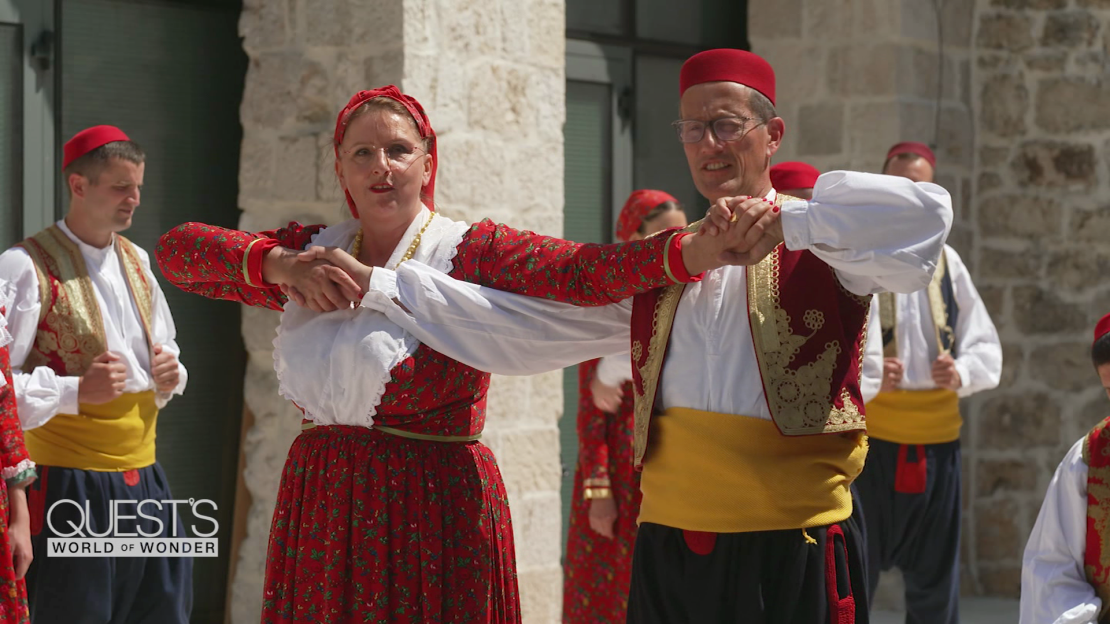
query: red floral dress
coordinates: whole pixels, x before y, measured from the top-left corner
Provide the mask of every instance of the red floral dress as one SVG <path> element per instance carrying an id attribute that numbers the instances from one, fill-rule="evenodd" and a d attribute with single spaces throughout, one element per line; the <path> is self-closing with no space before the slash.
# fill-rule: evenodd
<path id="1" fill-rule="evenodd" d="M 622 403 L 615 414 L 604 413 L 595 406 L 590 388 L 599 360 L 595 360 L 579 365 L 579 401 L 577 423 L 579 458 L 577 463 L 564 572 L 563 624 L 619 623 L 625 622 L 640 501 L 639 474 L 633 467 L 633 390 L 631 381 L 625 382 Z M 614 539 L 609 539 L 592 530 L 589 523 L 590 499 L 585 498 L 587 488 L 597 491 L 608 488 L 617 507 L 618 518 L 614 524 Z"/>
<path id="2" fill-rule="evenodd" d="M 418 441 L 365 427 L 338 425 L 314 428 L 301 434 L 290 448 L 272 524 L 264 590 L 263 622 L 520 622 L 511 520 L 504 485 L 491 451 L 481 443 Z M 660 260 L 669 241 L 659 238 L 622 246 L 579 245 L 485 222 L 472 225 L 458 246 L 451 277 L 519 293 L 588 305 L 606 304 L 671 282 Z M 182 225 L 163 236 L 155 253 L 166 278 L 186 291 L 278 310 L 286 300 L 275 287 L 257 286 L 261 260 L 251 244 L 261 236 L 299 250 L 321 226 L 294 225 L 258 235 L 195 224 Z M 480 433 L 484 425 L 489 375 L 464 365 L 423 345 L 393 370 L 373 423 L 422 434 L 462 436 Z M 688 279 L 674 263 L 671 252 L 671 272 Z"/>
<path id="3" fill-rule="evenodd" d="M 3 372 L 5 383 L 0 389 L 0 472 L 3 476 L 0 480 L 0 531 L 3 535 L 0 541 L 0 624 L 13 624 L 30 622 L 25 581 L 16 578 L 13 562 L 13 551 L 8 535 L 9 510 L 8 487 L 13 484 L 27 484 L 34 480 L 36 473 L 25 446 L 22 430 L 18 416 L 10 363 L 9 349 L 6 344 L 0 347 L 0 368 Z M 6 334 L 6 330 L 0 328 L 0 333 Z"/>

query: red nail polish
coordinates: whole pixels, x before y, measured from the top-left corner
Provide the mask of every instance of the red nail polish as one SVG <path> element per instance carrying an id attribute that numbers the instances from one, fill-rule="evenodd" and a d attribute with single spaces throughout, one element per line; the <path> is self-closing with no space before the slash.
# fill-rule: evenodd
<path id="1" fill-rule="evenodd" d="M 776 205 L 772 209 L 774 213 L 778 213 L 780 209 L 780 207 Z"/>

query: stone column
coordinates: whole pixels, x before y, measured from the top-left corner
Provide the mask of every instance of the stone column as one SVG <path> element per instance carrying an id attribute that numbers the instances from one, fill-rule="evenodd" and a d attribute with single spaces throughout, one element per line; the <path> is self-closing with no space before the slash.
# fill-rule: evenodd
<path id="1" fill-rule="evenodd" d="M 348 217 L 334 173 L 331 140 L 335 114 L 356 90 L 393 83 L 422 101 L 440 138 L 436 207 L 450 218 L 475 220 L 486 217 L 555 236 L 562 232 L 564 87 L 564 5 L 562 0 L 363 0 L 245 0 L 240 29 L 250 61 L 241 113 L 244 130 L 240 177 L 241 228 L 258 230 L 282 226 L 289 221 L 334 223 Z M 561 373 L 528 378 L 496 378 L 491 391 L 485 440 L 498 455 L 511 500 L 525 622 L 558 622 L 561 604 L 559 464 L 557 420 L 562 412 Z M 251 308 L 243 314 L 243 332 L 250 358 L 246 381 L 246 400 L 257 421 L 243 441 L 246 458 L 245 479 L 252 498 L 246 539 L 241 549 L 231 593 L 233 622 L 259 621 L 266 543 L 280 475 L 289 445 L 299 431 L 299 412 L 279 397 L 271 363 L 276 313 Z"/>

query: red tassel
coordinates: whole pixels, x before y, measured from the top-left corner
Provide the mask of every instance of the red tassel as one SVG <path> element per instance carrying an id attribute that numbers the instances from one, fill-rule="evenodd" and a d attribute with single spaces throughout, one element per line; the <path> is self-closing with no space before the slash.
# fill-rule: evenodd
<path id="1" fill-rule="evenodd" d="M 47 487 L 47 479 L 49 467 L 40 465 L 38 479 L 27 490 L 30 524 L 30 531 L 32 535 L 37 535 L 41 534 L 44 521 L 45 509 L 45 502 Z"/>
<path id="2" fill-rule="evenodd" d="M 927 463 L 924 445 L 915 445 L 916 453 L 916 462 L 907 462 L 908 445 L 900 445 L 899 450 L 895 481 L 895 491 L 899 493 L 920 494 L 926 492 L 927 474 Z"/>
<path id="3" fill-rule="evenodd" d="M 138 484 L 140 480 L 140 475 L 138 470 L 129 470 L 124 473 L 123 477 L 125 484 L 129 486 L 134 486 Z"/>
<path id="4" fill-rule="evenodd" d="M 707 555 L 713 551 L 717 537 L 717 533 L 683 530 L 683 536 L 686 544 L 690 550 L 699 555 Z"/>
<path id="5" fill-rule="evenodd" d="M 843 549 L 846 563 L 848 559 L 848 553 L 842 528 L 837 523 L 828 528 L 826 536 L 826 585 L 829 608 L 829 624 L 855 624 L 855 607 L 854 598 L 852 594 L 850 577 L 848 577 L 847 589 L 848 593 L 845 597 L 840 598 L 838 585 L 835 554 L 839 537 L 839 545 Z"/>

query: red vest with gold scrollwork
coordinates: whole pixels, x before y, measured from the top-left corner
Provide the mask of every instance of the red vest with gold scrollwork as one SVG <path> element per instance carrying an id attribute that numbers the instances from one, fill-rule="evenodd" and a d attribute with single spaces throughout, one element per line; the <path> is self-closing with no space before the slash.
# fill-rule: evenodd
<path id="1" fill-rule="evenodd" d="M 1093 427 L 1087 436 L 1082 450 L 1083 460 L 1088 465 L 1087 488 L 1087 521 L 1086 544 L 1084 554 L 1084 568 L 1087 579 L 1103 603 L 1098 622 L 1102 624 L 1110 621 L 1110 543 L 1110 494 L 1110 417 Z"/>
<path id="2" fill-rule="evenodd" d="M 79 247 L 58 226 L 54 225 L 17 244 L 26 250 L 34 263 L 39 283 L 41 309 L 36 339 L 24 365 L 25 370 L 46 366 L 63 376 L 82 376 L 96 357 L 108 349 L 100 306 Z M 152 289 L 137 250 L 132 243 L 120 235 L 115 235 L 115 248 L 149 342 L 151 334 L 152 304 Z"/>
<path id="3" fill-rule="evenodd" d="M 779 432 L 787 436 L 814 435 L 866 430 L 859 384 L 871 298 L 855 295 L 845 289 L 831 267 L 807 250 L 789 251 L 781 244 L 762 261 L 747 268 L 748 309 L 752 336 L 767 405 Z M 635 464 L 640 467 L 646 449 L 650 420 L 655 413 L 656 397 L 675 313 L 685 287 L 684 283 L 638 295 L 634 300 L 631 328 L 635 407 Z M 778 202 L 794 199 L 780 195 Z"/>

